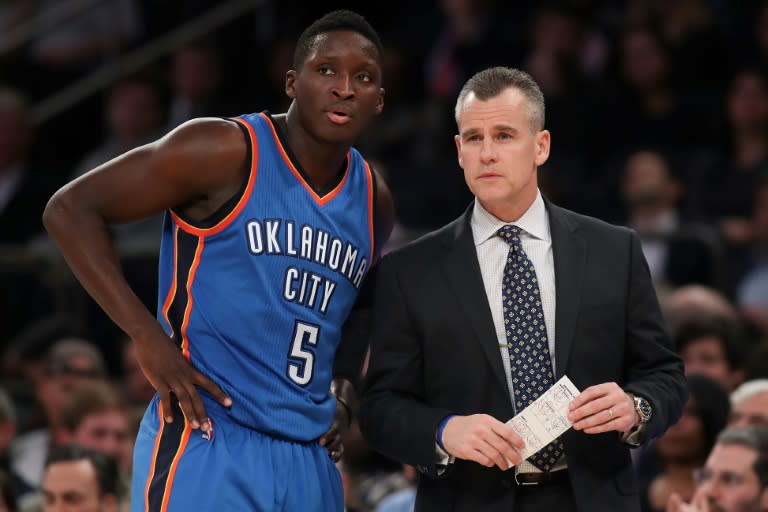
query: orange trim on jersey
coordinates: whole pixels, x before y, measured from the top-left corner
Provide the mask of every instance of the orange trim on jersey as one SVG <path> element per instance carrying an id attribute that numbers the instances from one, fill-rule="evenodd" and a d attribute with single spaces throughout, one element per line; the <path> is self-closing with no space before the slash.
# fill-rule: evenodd
<path id="1" fill-rule="evenodd" d="M 188 361 L 190 360 L 189 347 L 189 340 L 187 336 L 187 330 L 193 305 L 193 299 L 191 290 L 200 261 L 202 252 L 205 244 L 205 238 L 200 237 L 197 246 L 195 253 L 189 272 L 186 285 L 187 301 L 181 327 L 181 336 L 182 340 L 181 345 L 183 355 Z"/>
<path id="2" fill-rule="evenodd" d="M 175 297 L 177 289 L 178 256 L 178 226 L 174 226 L 174 234 L 173 238 L 174 242 L 173 253 L 173 265 L 172 282 L 162 308 L 163 316 L 171 331 L 171 337 L 173 334 L 173 326 L 170 321 L 168 315 L 171 305 Z"/>
<path id="3" fill-rule="evenodd" d="M 176 470 L 180 459 L 188 443 L 192 428 L 187 420 L 186 415 L 184 415 L 185 426 L 179 446 L 171 464 L 165 487 L 163 494 L 163 499 L 161 505 L 160 512 L 166 512 L 167 510 Z"/>
<path id="4" fill-rule="evenodd" d="M 158 400 L 158 410 L 157 412 L 159 420 L 159 426 L 154 445 L 147 480 L 145 485 L 144 498 L 145 508 L 144 506 L 145 511 L 149 511 L 149 493 L 152 482 L 154 478 L 155 468 L 160 442 L 164 428 L 164 423 L 162 407 L 162 402 Z"/>
<path id="5" fill-rule="evenodd" d="M 343 188 L 349 174 L 351 162 L 351 157 L 350 152 L 347 152 L 347 166 L 343 177 L 334 189 L 322 196 L 319 195 L 296 168 L 284 148 L 273 124 L 270 118 L 264 113 L 258 114 L 265 119 L 272 133 L 275 142 L 284 161 L 296 178 L 305 188 L 310 194 L 314 200 L 322 206 L 332 200 Z"/>
<path id="6" fill-rule="evenodd" d="M 256 137 L 252 127 L 249 123 L 243 121 L 239 118 L 234 118 L 233 120 L 247 129 L 251 143 L 251 161 L 248 180 L 245 191 L 235 206 L 223 219 L 213 226 L 209 228 L 202 228 L 191 225 L 182 219 L 173 211 L 169 210 L 174 222 L 184 231 L 201 237 L 214 235 L 220 232 L 228 226 L 237 216 L 245 206 L 252 193 L 256 179 L 258 164 L 258 146 Z"/>
<path id="7" fill-rule="evenodd" d="M 373 171 L 370 167 L 367 161 L 364 161 L 364 166 L 367 172 L 366 174 L 368 193 L 368 211 L 369 223 L 370 245 L 370 257 L 369 268 L 372 266 L 376 258 L 374 223 L 374 188 Z"/>

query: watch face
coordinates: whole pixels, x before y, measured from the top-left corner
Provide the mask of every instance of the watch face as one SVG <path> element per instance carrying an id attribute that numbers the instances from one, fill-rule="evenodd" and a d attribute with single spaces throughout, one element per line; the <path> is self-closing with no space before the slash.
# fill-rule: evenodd
<path id="1" fill-rule="evenodd" d="M 639 397 L 635 397 L 635 403 L 636 409 L 641 418 L 641 422 L 647 422 L 650 418 L 652 414 L 652 409 L 649 402 L 644 399 Z"/>

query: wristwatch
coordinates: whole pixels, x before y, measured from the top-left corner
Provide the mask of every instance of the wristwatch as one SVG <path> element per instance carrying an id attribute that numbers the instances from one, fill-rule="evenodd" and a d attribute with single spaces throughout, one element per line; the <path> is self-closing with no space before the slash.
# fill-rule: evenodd
<path id="1" fill-rule="evenodd" d="M 649 402 L 644 398 L 631 394 L 630 395 L 632 398 L 634 403 L 634 407 L 639 419 L 639 424 L 645 424 L 649 422 L 653 414 L 653 409 Z"/>

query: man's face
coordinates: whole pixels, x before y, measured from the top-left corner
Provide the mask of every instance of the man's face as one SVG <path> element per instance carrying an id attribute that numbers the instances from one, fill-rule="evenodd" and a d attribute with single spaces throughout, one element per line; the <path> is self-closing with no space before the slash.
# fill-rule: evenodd
<path id="1" fill-rule="evenodd" d="M 532 126 L 527 111 L 528 102 L 522 92 L 515 88 L 508 88 L 495 97 L 482 101 L 471 92 L 463 101 L 458 118 L 459 133 L 455 138 L 459 163 L 463 170 L 468 187 L 484 207 L 496 216 L 506 221 L 504 213 L 515 206 L 532 202 L 537 191 L 537 168 L 548 159 L 550 136 L 547 130 L 536 131 Z"/>
<path id="2" fill-rule="evenodd" d="M 313 138 L 326 143 L 351 144 L 376 115 L 382 111 L 384 91 L 381 87 L 382 75 L 377 49 L 373 43 L 358 33 L 350 31 L 335 31 L 318 35 L 300 70 L 289 71 L 286 78 L 286 94 L 295 101 L 290 110 L 297 112 L 302 126 Z"/>
<path id="3" fill-rule="evenodd" d="M 755 450 L 739 445 L 723 445 L 717 444 L 713 449 L 702 472 L 702 478 L 694 496 L 694 500 L 702 496 L 706 498 L 712 512 L 762 512 L 768 509 L 768 490 L 761 488 L 758 478 L 754 471 L 753 465 L 757 457 Z"/>
<path id="4" fill-rule="evenodd" d="M 121 468 L 126 469 L 130 467 L 131 449 L 131 443 L 127 418 L 124 412 L 119 410 L 114 410 L 95 413 L 86 416 L 74 432 L 73 442 L 111 456 L 117 460 Z"/>
<path id="5" fill-rule="evenodd" d="M 733 406 L 729 421 L 729 427 L 742 427 L 750 425 L 760 425 L 768 427 L 768 391 L 755 394 Z"/>
<path id="6" fill-rule="evenodd" d="M 42 485 L 44 499 L 43 512 L 113 512 L 117 509 L 115 496 L 111 495 L 101 496 L 95 471 L 90 461 L 86 460 L 54 462 L 46 468 Z"/>

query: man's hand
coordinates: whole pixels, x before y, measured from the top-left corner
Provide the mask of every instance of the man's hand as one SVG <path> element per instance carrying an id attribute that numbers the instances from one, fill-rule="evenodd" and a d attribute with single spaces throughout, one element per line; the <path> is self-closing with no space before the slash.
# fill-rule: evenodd
<path id="1" fill-rule="evenodd" d="M 171 404 L 171 392 L 178 399 L 180 408 L 194 430 L 199 428 L 205 432 L 209 431 L 210 425 L 203 403 L 195 386 L 205 390 L 226 407 L 231 406 L 232 400 L 210 379 L 192 367 L 181 351 L 158 326 L 158 333 L 136 342 L 136 356 L 141 367 L 147 378 L 160 395 L 164 420 L 169 423 L 174 421 Z"/>
<path id="2" fill-rule="evenodd" d="M 672 493 L 669 498 L 666 507 L 666 512 L 711 512 L 707 498 L 701 493 L 696 493 L 691 504 L 686 504 L 682 499 L 678 493 Z"/>
<path id="3" fill-rule="evenodd" d="M 442 445 L 449 454 L 459 459 L 470 460 L 487 467 L 498 466 L 501 470 L 506 470 L 513 466 L 521 464 L 522 460 L 519 450 L 524 449 L 524 442 L 510 427 L 489 415 L 478 414 L 469 416 L 455 416 L 448 420 L 444 428 L 442 436 Z"/>
<path id="4" fill-rule="evenodd" d="M 632 398 L 613 381 L 592 386 L 586 389 L 572 401 L 569 407 L 570 411 L 567 418 L 572 422 L 574 430 L 582 430 L 588 434 L 594 434 L 612 431 L 626 432 L 633 428 L 639 421 Z"/>
<path id="5" fill-rule="evenodd" d="M 320 445 L 325 447 L 334 462 L 338 462 L 344 453 L 343 436 L 348 429 L 351 423 L 351 419 L 346 406 L 336 399 L 336 410 L 334 419 L 328 431 L 320 437 L 319 441 Z"/>

